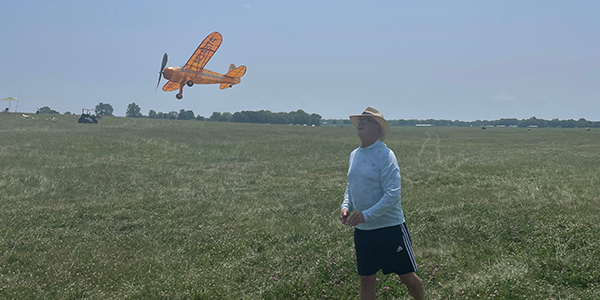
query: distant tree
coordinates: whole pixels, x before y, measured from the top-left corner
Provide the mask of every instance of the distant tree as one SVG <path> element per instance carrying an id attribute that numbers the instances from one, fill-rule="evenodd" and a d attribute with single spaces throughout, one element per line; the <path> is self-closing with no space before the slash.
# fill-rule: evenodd
<path id="1" fill-rule="evenodd" d="M 100 102 L 95 108 L 96 113 L 102 116 L 113 116 L 113 107 L 109 104 Z"/>
<path id="2" fill-rule="evenodd" d="M 592 122 L 588 121 L 584 118 L 580 118 L 577 122 L 577 127 L 581 128 L 588 127 L 592 126 Z"/>
<path id="3" fill-rule="evenodd" d="M 158 115 L 152 108 L 148 113 L 148 117 L 151 118 L 157 118 L 158 116 Z"/>
<path id="4" fill-rule="evenodd" d="M 311 125 L 320 126 L 321 116 L 318 114 L 317 114 L 314 113 L 309 116 L 309 123 L 307 124 Z"/>
<path id="5" fill-rule="evenodd" d="M 496 125 L 503 125 L 507 126 L 514 125 L 518 125 L 519 122 L 518 119 L 514 118 L 502 118 L 496 122 Z"/>
<path id="6" fill-rule="evenodd" d="M 526 120 L 522 120 L 518 125 L 520 127 L 526 127 L 533 126 L 542 127 L 546 127 L 546 121 L 542 119 L 538 119 L 534 116 L 532 116 L 532 117 Z"/>
<path id="7" fill-rule="evenodd" d="M 221 113 L 219 112 L 213 112 L 213 114 L 209 117 L 209 121 L 218 121 L 219 117 L 220 119 Z"/>
<path id="8" fill-rule="evenodd" d="M 66 115 L 70 115 L 73 114 L 69 111 L 67 111 L 63 114 Z"/>
<path id="9" fill-rule="evenodd" d="M 577 126 L 577 122 L 576 121 L 572 119 L 570 119 L 562 121 L 562 127 L 569 128 L 573 128 Z"/>
<path id="10" fill-rule="evenodd" d="M 167 118 L 170 119 L 177 119 L 178 115 L 179 114 L 175 111 L 171 111 L 167 114 Z"/>
<path id="11" fill-rule="evenodd" d="M 205 119 L 203 116 L 199 115 L 196 117 L 196 120 L 200 121 L 204 121 Z"/>
<path id="12" fill-rule="evenodd" d="M 452 125 L 453 126 L 468 126 L 467 122 L 458 120 L 455 120 Z"/>
<path id="13" fill-rule="evenodd" d="M 257 123 L 272 123 L 273 115 L 271 111 L 267 110 L 262 110 L 253 113 L 255 114 Z"/>
<path id="14" fill-rule="evenodd" d="M 61 114 L 58 111 L 54 110 L 47 106 L 45 106 L 43 107 L 38 109 L 37 113 L 56 114 Z"/>
<path id="15" fill-rule="evenodd" d="M 552 127 L 556 128 L 557 127 L 561 127 L 561 121 L 560 123 L 559 119 L 555 118 L 550 121 L 549 122 L 549 126 Z"/>
<path id="16" fill-rule="evenodd" d="M 127 106 L 126 117 L 142 117 L 141 110 L 140 106 L 134 102 L 130 104 Z"/>
<path id="17" fill-rule="evenodd" d="M 178 115 L 178 119 L 183 120 L 190 120 L 195 118 L 192 110 L 187 110 L 181 109 Z"/>
<path id="18" fill-rule="evenodd" d="M 185 111 L 186 117 L 186 119 L 189 120 L 193 120 L 195 119 L 195 115 L 193 111 L 191 110 L 187 110 Z"/>
<path id="19" fill-rule="evenodd" d="M 290 116 L 293 124 L 308 124 L 309 122 L 309 115 L 301 109 L 296 110 L 298 111 L 293 111 L 289 113 Z"/>
<path id="20" fill-rule="evenodd" d="M 219 122 L 231 122 L 232 118 L 232 114 L 228 112 L 225 112 L 221 114 L 221 115 L 218 119 Z"/>
<path id="21" fill-rule="evenodd" d="M 275 124 L 288 124 L 292 123 L 292 118 L 290 114 L 288 113 L 283 112 L 279 112 L 272 115 L 272 120 L 271 122 Z"/>
<path id="22" fill-rule="evenodd" d="M 183 120 L 187 120 L 187 114 L 186 114 L 184 109 L 180 109 L 179 113 L 178 114 L 178 119 Z"/>
<path id="23" fill-rule="evenodd" d="M 243 112 L 235 112 L 232 117 L 232 122 L 235 122 L 248 123 L 249 121 L 248 115 Z"/>

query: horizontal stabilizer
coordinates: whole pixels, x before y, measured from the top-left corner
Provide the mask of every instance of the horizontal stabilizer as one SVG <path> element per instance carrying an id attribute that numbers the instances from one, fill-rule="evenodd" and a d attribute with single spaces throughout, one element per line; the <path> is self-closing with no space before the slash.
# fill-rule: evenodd
<path id="1" fill-rule="evenodd" d="M 241 77 L 245 74 L 246 70 L 246 67 L 244 66 L 240 66 L 232 70 L 230 65 L 230 71 L 224 75 L 228 77 L 237 78 Z M 233 63 L 232 66 L 234 66 Z"/>
<path id="2" fill-rule="evenodd" d="M 220 84 L 220 89 L 225 89 L 230 88 L 234 85 L 233 84 L 227 83 L 224 83 Z"/>

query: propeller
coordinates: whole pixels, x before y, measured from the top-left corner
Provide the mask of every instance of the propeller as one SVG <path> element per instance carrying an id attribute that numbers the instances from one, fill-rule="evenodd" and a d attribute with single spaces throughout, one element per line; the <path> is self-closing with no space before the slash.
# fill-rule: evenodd
<path id="1" fill-rule="evenodd" d="M 164 70 L 167 63 L 168 59 L 167 53 L 165 53 L 163 57 L 161 67 L 159 73 L 159 78 L 155 91 L 155 93 L 157 89 L 160 84 L 161 79 L 164 73 Z"/>

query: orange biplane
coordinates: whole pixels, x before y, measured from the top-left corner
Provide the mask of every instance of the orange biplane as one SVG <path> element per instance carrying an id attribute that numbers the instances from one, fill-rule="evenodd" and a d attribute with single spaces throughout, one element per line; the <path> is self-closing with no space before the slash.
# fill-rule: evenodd
<path id="1" fill-rule="evenodd" d="M 205 69 L 205 66 L 222 43 L 222 35 L 218 32 L 213 32 L 204 39 L 185 65 L 181 68 L 165 67 L 168 59 L 167 53 L 164 54 L 158 80 L 157 89 L 160 84 L 161 78 L 163 77 L 169 80 L 162 88 L 163 91 L 173 91 L 179 89 L 179 93 L 175 96 L 178 100 L 183 98 L 183 87 L 188 84 L 189 88 L 195 84 L 220 84 L 220 89 L 225 89 L 241 82 L 241 77 L 246 73 L 246 66 L 241 66 L 237 67 L 233 64 L 231 64 L 228 71 L 225 75 Z"/>

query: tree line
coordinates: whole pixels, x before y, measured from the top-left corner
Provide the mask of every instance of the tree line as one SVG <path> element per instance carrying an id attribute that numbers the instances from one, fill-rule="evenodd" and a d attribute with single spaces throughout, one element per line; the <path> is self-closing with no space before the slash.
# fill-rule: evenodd
<path id="1" fill-rule="evenodd" d="M 147 118 L 167 119 L 211 121 L 222 122 L 260 123 L 281 124 L 303 124 L 320 126 L 321 116 L 315 113 L 309 114 L 300 109 L 296 111 L 286 112 L 272 112 L 268 110 L 252 111 L 242 111 L 233 113 L 227 112 L 215 112 L 207 119 L 200 115 L 196 116 L 192 110 L 181 109 L 179 112 L 173 111 L 166 113 L 160 112 L 150 109 Z M 128 105 L 126 113 L 126 117 L 143 117 L 140 106 L 134 102 Z M 101 115 L 112 116 L 113 109 L 110 104 L 101 103 L 96 106 L 96 112 Z"/>
<path id="2" fill-rule="evenodd" d="M 283 124 L 303 124 L 320 126 L 321 116 L 315 113 L 309 114 L 300 109 L 296 111 L 286 112 L 272 112 L 268 110 L 252 111 L 246 111 L 236 112 L 232 114 L 229 112 L 219 113 L 221 112 L 215 112 L 209 117 L 208 121 L 229 122 L 256 123 Z"/>
<path id="3" fill-rule="evenodd" d="M 300 109 L 296 111 L 286 112 L 272 112 L 268 110 L 252 111 L 244 111 L 232 113 L 228 112 L 215 112 L 207 119 L 199 115 L 196 116 L 192 110 L 171 111 L 167 113 L 157 112 L 151 109 L 148 114 L 147 118 L 189 120 L 204 120 L 222 122 L 260 123 L 283 124 L 303 124 L 319 126 L 322 124 L 333 125 L 349 125 L 352 123 L 347 119 L 324 119 L 317 113 L 309 114 Z M 591 127 L 600 128 L 600 121 L 590 121 L 583 118 L 576 120 L 572 119 L 560 120 L 556 118 L 551 120 L 538 119 L 534 116 L 528 119 L 506 118 L 502 118 L 498 120 L 483 120 L 467 121 L 439 119 L 408 119 L 388 120 L 389 126 L 415 126 L 418 124 L 431 124 L 431 126 L 479 127 L 490 126 L 507 126 L 528 127 L 533 126 L 555 128 L 582 128 Z M 96 113 L 102 116 L 113 116 L 114 109 L 110 104 L 100 102 L 95 108 Z M 126 117 L 144 117 L 139 106 L 134 102 L 128 105 L 126 113 Z M 47 106 L 38 109 L 38 113 L 60 114 L 54 110 Z M 69 111 L 64 114 L 71 114 Z"/>
<path id="4" fill-rule="evenodd" d="M 583 118 L 576 120 L 572 119 L 562 120 L 557 119 L 557 118 L 550 120 L 539 119 L 534 116 L 528 119 L 504 118 L 497 120 L 482 120 L 468 121 L 437 119 L 409 119 L 387 120 L 390 126 L 415 126 L 418 124 L 429 124 L 433 126 L 478 127 L 491 126 L 516 126 L 522 128 L 532 126 L 554 128 L 575 128 L 600 127 L 600 121 L 590 121 Z M 328 124 L 335 125 L 352 124 L 348 119 L 327 119 L 322 121 Z"/>

